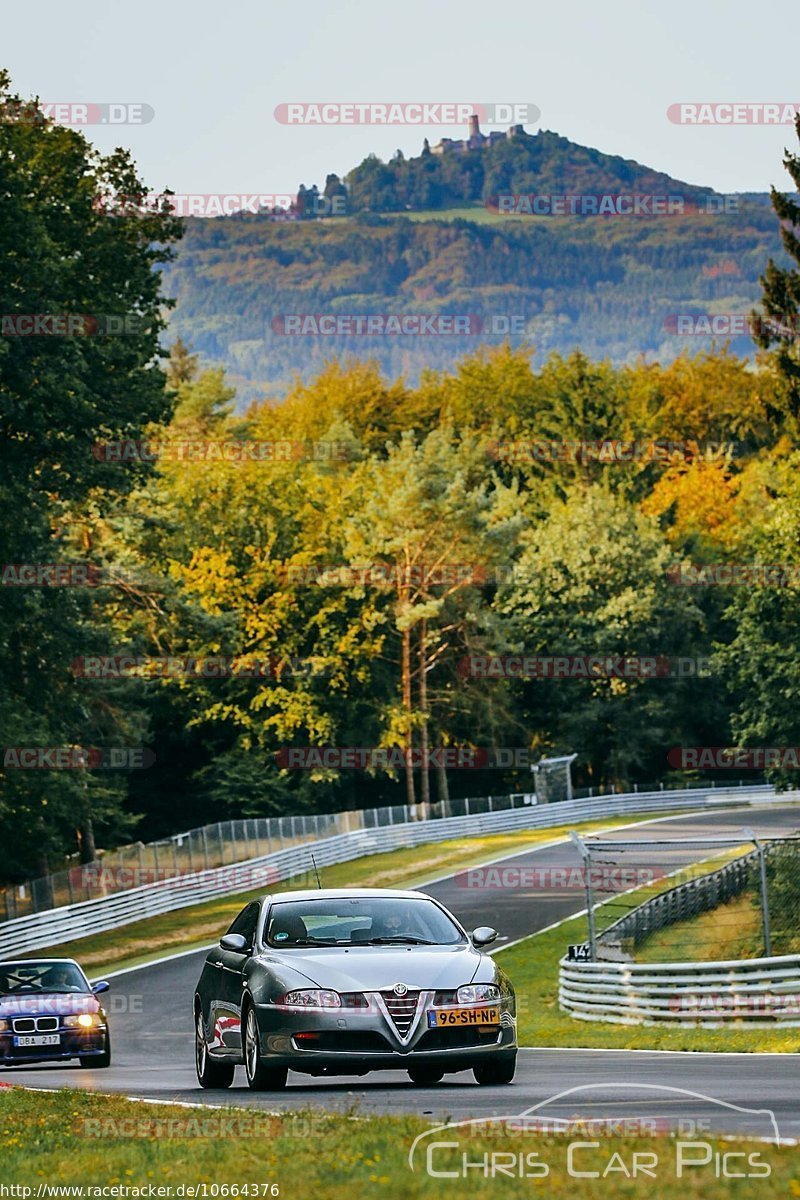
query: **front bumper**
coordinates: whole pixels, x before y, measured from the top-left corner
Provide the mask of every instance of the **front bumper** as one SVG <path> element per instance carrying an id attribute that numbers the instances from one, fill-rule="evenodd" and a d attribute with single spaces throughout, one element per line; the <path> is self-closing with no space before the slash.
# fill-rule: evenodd
<path id="1" fill-rule="evenodd" d="M 285 1066 L 297 1071 L 313 1074 L 360 1073 L 371 1070 L 406 1069 L 411 1065 L 433 1065 L 450 1072 L 463 1070 L 498 1054 L 505 1056 L 516 1051 L 516 1020 L 513 1014 L 513 998 L 500 1003 L 500 1024 L 492 1026 L 468 1025 L 449 1028 L 429 1028 L 428 1013 L 433 1009 L 433 993 L 420 993 L 414 1017 L 405 1035 L 400 1032 L 383 1004 L 369 993 L 369 1011 L 338 1009 L 291 1010 L 267 1004 L 255 1004 L 263 1060 L 271 1066 Z"/>
<path id="2" fill-rule="evenodd" d="M 14 1047 L 12 1034 L 0 1033 L 0 1066 L 66 1061 L 71 1059 L 99 1057 L 106 1052 L 107 1032 L 103 1026 L 90 1031 L 68 1030 L 60 1032 L 60 1045 L 36 1047 Z"/>

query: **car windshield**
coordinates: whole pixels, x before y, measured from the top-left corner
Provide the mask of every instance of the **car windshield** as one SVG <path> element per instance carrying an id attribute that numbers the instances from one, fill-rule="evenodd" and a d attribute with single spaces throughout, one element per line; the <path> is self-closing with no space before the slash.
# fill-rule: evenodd
<path id="1" fill-rule="evenodd" d="M 465 938 L 453 921 L 437 905 L 427 898 L 411 899 L 383 897 L 335 897 L 275 903 L 270 910 L 265 938 L 268 945 L 278 948 L 317 945 L 387 945 L 393 944 L 452 945 L 465 942 Z"/>
<path id="2" fill-rule="evenodd" d="M 88 984 L 80 969 L 75 964 L 46 962 L 42 963 L 0 963 L 0 995 L 9 995 L 45 993 L 86 993 L 89 989 Z"/>

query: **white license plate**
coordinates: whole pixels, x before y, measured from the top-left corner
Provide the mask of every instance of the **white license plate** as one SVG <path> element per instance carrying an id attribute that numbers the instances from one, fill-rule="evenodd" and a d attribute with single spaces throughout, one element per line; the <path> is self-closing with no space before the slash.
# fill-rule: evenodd
<path id="1" fill-rule="evenodd" d="M 17 1047 L 42 1046 L 54 1046 L 60 1044 L 60 1038 L 59 1034 L 49 1034 L 45 1035 L 18 1035 L 14 1037 L 14 1045 Z"/>

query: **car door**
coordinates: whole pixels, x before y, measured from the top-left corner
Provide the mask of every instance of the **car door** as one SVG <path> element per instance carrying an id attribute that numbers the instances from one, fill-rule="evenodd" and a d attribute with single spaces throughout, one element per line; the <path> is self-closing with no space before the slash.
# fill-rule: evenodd
<path id="1" fill-rule="evenodd" d="M 260 902 L 252 902 L 241 911 L 227 931 L 228 934 L 239 934 L 246 939 L 248 949 L 242 953 L 218 947 L 215 954 L 218 965 L 218 997 L 214 1021 L 214 1033 L 220 1044 L 221 1050 L 240 1055 L 242 1046 L 241 1020 L 242 995 L 244 984 L 244 968 L 253 948 L 260 912 Z"/>

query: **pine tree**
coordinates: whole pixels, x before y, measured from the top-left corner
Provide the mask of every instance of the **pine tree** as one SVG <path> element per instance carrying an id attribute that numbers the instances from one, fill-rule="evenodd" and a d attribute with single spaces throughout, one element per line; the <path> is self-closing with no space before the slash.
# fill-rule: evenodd
<path id="1" fill-rule="evenodd" d="M 800 415 L 800 271 L 797 267 L 781 268 L 770 257 L 764 274 L 760 279 L 765 317 L 753 313 L 755 329 L 754 339 L 764 350 L 774 346 L 773 356 L 775 365 L 785 387 L 787 408 L 793 417 Z M 781 223 L 781 238 L 787 254 L 800 266 L 800 204 L 773 187 L 771 191 L 772 207 Z M 787 150 L 784 157 L 784 165 L 796 188 L 800 193 L 800 155 L 791 153 Z M 800 114 L 795 120 L 795 128 L 800 142 Z"/>

